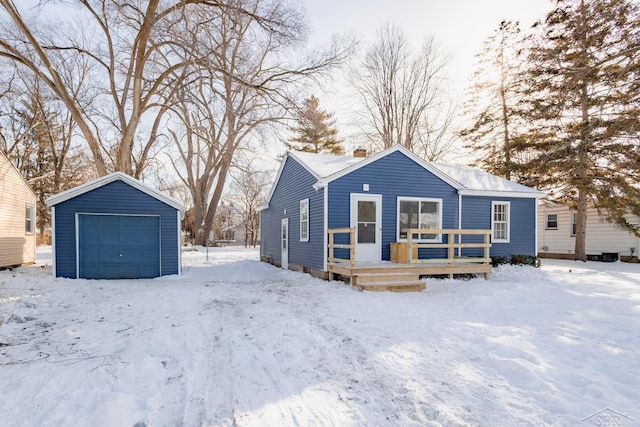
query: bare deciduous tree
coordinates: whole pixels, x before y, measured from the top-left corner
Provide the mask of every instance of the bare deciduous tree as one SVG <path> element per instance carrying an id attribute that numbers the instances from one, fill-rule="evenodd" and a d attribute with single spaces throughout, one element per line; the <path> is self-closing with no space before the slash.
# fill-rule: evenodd
<path id="1" fill-rule="evenodd" d="M 277 8 L 258 8 L 258 2 L 244 2 L 233 1 L 223 2 L 207 0 L 151 0 L 136 2 L 125 0 L 80 0 L 72 6 L 61 2 L 40 1 L 34 9 L 18 8 L 12 0 L 0 0 L 0 56 L 17 64 L 35 75 L 50 88 L 68 109 L 91 152 L 98 175 L 104 175 L 110 170 L 119 170 L 139 178 L 147 164 L 163 118 L 174 94 L 180 87 L 185 74 L 180 72 L 196 62 L 207 62 L 207 57 L 174 55 L 176 48 L 205 53 L 214 46 L 201 46 L 197 33 L 185 34 L 173 30 L 197 14 L 214 16 L 222 12 L 236 15 L 235 19 L 252 21 L 264 31 L 264 41 L 268 44 L 284 40 L 297 30 L 289 22 L 299 23 L 293 15 L 279 16 Z M 244 83 L 258 87 L 265 84 L 265 80 L 277 80 L 285 76 L 273 62 L 269 76 Z M 78 18 L 74 24 L 68 19 L 53 20 L 46 8 L 56 6 L 58 14 L 66 6 L 70 16 Z M 73 79 L 81 79 L 85 97 L 80 97 L 69 83 Z M 301 75 L 313 71 L 312 67 L 298 70 Z M 220 67 L 222 73 L 230 67 Z M 199 25 L 208 25 L 202 19 Z"/>
<path id="2" fill-rule="evenodd" d="M 195 222 L 198 226 L 203 224 L 204 236 L 198 237 L 201 244 L 212 228 L 217 208 L 237 151 L 264 127 L 285 119 L 290 102 L 289 92 L 303 82 L 341 62 L 351 52 L 351 45 L 319 52 L 314 56 L 295 62 L 295 48 L 301 44 L 307 33 L 300 14 L 281 0 L 236 0 L 227 4 L 235 6 L 218 10 L 214 13 L 200 14 L 195 13 L 188 17 L 174 31 L 199 41 L 191 45 L 185 40 L 180 46 L 195 46 L 188 49 L 176 49 L 174 54 L 191 64 L 180 80 L 190 83 L 179 90 L 177 104 L 171 108 L 171 115 L 179 125 L 168 131 L 179 155 L 171 159 L 178 174 L 192 194 Z M 270 17 L 271 27 L 265 29 L 256 18 L 257 14 Z"/>
<path id="3" fill-rule="evenodd" d="M 0 127 L 3 131 L 4 150 L 28 182 L 37 195 L 39 202 L 37 209 L 38 231 L 42 234 L 50 224 L 50 213 L 44 202 L 51 195 L 70 188 L 88 180 L 88 160 L 73 142 L 75 123 L 66 109 L 51 94 L 46 87 L 42 87 L 38 79 L 13 68 L 12 90 L 0 99 Z"/>
<path id="4" fill-rule="evenodd" d="M 259 170 L 251 161 L 245 166 L 239 168 L 237 173 L 233 174 L 233 180 L 231 186 L 231 193 L 229 198 L 233 201 L 237 211 L 240 216 L 244 229 L 245 239 L 245 247 L 250 245 L 255 247 L 258 243 L 260 219 L 259 208 L 266 203 L 267 193 L 269 191 L 272 174 L 269 172 Z"/>
<path id="5" fill-rule="evenodd" d="M 400 143 L 428 160 L 436 160 L 453 143 L 452 134 L 448 131 L 453 115 L 454 103 L 446 97 L 444 71 L 448 58 L 440 51 L 433 37 L 427 38 L 418 53 L 414 55 L 401 29 L 393 25 L 387 24 L 378 31 L 377 39 L 367 52 L 354 81 L 361 102 L 363 106 L 362 119 L 364 134 L 370 145 L 376 149 L 384 149 Z"/>

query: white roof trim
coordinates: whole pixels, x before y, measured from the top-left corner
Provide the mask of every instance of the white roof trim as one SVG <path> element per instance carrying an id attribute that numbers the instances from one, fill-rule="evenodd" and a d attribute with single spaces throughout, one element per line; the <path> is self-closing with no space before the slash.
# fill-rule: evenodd
<path id="1" fill-rule="evenodd" d="M 178 201 L 170 197 L 134 178 L 122 172 L 115 172 L 84 184 L 49 197 L 45 202 L 47 206 L 53 206 L 101 187 L 115 181 L 121 181 L 178 210 L 184 215 L 185 210 L 184 206 Z"/>
<path id="2" fill-rule="evenodd" d="M 377 153 L 369 157 L 364 160 L 339 171 L 318 181 L 313 187 L 317 190 L 326 186 L 331 182 L 344 176 L 360 168 L 370 164 L 395 152 L 399 151 L 419 165 L 457 190 L 465 189 L 463 185 L 438 169 L 432 166 L 403 146 L 398 144 L 390 148 Z"/>
<path id="3" fill-rule="evenodd" d="M 20 177 L 25 186 L 30 192 L 33 196 L 33 197 L 37 199 L 37 196 L 35 192 L 31 186 L 28 182 L 24 177 L 20 171 L 13 163 L 8 157 L 5 153 L 0 150 L 0 154 L 6 161 L 10 168 L 12 168 L 16 174 Z"/>
<path id="4" fill-rule="evenodd" d="M 314 171 L 308 167 L 305 163 L 290 150 L 286 150 L 274 180 L 266 202 L 264 205 L 258 208 L 258 212 L 269 208 L 270 202 L 273 195 L 278 184 L 286 162 L 287 158 L 292 157 L 299 164 L 305 168 L 316 180 L 320 179 L 319 175 Z"/>
<path id="5" fill-rule="evenodd" d="M 540 191 L 523 192 L 507 191 L 509 190 L 499 191 L 480 190 L 468 189 L 463 190 L 459 190 L 459 194 L 465 196 L 465 195 L 472 196 L 500 197 L 527 198 L 534 198 L 538 199 L 546 195 Z"/>

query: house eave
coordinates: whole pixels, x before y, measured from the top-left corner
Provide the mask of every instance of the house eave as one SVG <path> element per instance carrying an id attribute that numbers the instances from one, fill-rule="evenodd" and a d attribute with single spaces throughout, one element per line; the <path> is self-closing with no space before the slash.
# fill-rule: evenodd
<path id="1" fill-rule="evenodd" d="M 541 192 L 524 192 L 504 191 L 482 190 L 465 189 L 461 189 L 457 193 L 463 196 L 471 196 L 494 197 L 499 197 L 522 198 L 533 198 L 538 199 L 542 198 L 545 194 Z"/>

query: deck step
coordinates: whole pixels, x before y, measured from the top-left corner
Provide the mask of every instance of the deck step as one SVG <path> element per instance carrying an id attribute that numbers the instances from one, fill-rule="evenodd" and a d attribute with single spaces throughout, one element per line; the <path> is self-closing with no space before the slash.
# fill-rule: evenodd
<path id="1" fill-rule="evenodd" d="M 394 272 L 390 272 L 376 273 L 355 273 L 354 278 L 356 279 L 356 283 L 361 284 L 367 283 L 384 282 L 388 282 L 415 281 L 419 280 L 419 275 L 415 273 L 405 272 Z"/>
<path id="2" fill-rule="evenodd" d="M 360 290 L 374 292 L 382 292 L 386 291 L 395 292 L 415 292 L 424 290 L 426 286 L 425 282 L 417 280 L 415 281 L 392 281 L 386 282 L 364 283 L 355 284 L 354 287 Z"/>

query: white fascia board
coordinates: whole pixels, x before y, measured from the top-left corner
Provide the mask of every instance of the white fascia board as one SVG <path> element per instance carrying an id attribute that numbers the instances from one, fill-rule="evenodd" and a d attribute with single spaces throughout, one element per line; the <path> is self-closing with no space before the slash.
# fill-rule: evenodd
<path id="1" fill-rule="evenodd" d="M 533 198 L 538 199 L 544 196 L 544 193 L 538 192 L 518 192 L 500 191 L 478 190 L 472 190 L 466 189 L 464 190 L 459 190 L 459 194 L 463 196 L 472 196 L 495 197 L 501 197 L 524 198 Z"/>
<path id="2" fill-rule="evenodd" d="M 170 197 L 134 178 L 122 172 L 115 172 L 97 179 L 47 198 L 45 202 L 47 206 L 53 206 L 91 191 L 113 182 L 120 180 L 131 186 L 180 211 L 183 218 L 185 209 L 179 201 Z"/>

